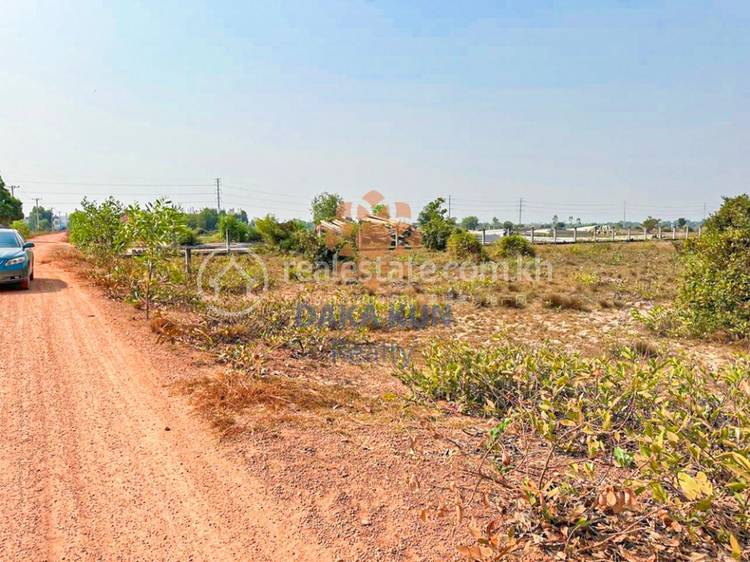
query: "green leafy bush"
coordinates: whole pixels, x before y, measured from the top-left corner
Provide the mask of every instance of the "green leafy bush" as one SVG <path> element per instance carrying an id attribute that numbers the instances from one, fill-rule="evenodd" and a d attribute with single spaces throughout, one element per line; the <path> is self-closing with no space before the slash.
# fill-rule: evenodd
<path id="1" fill-rule="evenodd" d="M 455 230 L 449 237 L 447 241 L 447 249 L 451 257 L 456 260 L 480 262 L 485 260 L 487 256 L 482 244 L 475 236 L 464 230 Z"/>
<path id="2" fill-rule="evenodd" d="M 16 230 L 20 233 L 22 237 L 26 239 L 31 236 L 31 231 L 29 227 L 25 221 L 21 220 L 17 220 L 11 223 L 11 228 Z"/>
<path id="3" fill-rule="evenodd" d="M 244 242 L 248 241 L 249 235 L 249 225 L 241 221 L 235 214 L 222 214 L 219 219 L 217 228 L 220 236 L 226 239 L 227 233 L 231 241 L 236 242 Z"/>
<path id="4" fill-rule="evenodd" d="M 524 237 L 518 234 L 510 234 L 512 235 L 502 237 L 493 244 L 499 256 L 503 257 L 524 256 L 535 256 L 536 252 L 532 244 Z"/>
<path id="5" fill-rule="evenodd" d="M 304 253 L 307 248 L 307 244 L 309 241 L 308 230 L 304 222 L 294 219 L 284 222 L 279 222 L 274 215 L 270 214 L 263 218 L 255 219 L 255 227 L 261 239 L 269 248 L 286 252 L 290 251 Z"/>
<path id="6" fill-rule="evenodd" d="M 4 225 L 16 220 L 23 219 L 24 215 L 22 209 L 22 204 L 20 200 L 12 196 L 10 191 L 6 188 L 2 177 L 0 177 L 0 225 Z"/>
<path id="7" fill-rule="evenodd" d="M 680 316 L 688 326 L 691 332 L 697 335 L 724 333 L 733 338 L 746 338 L 750 329 L 750 197 L 745 194 L 734 198 L 725 198 L 723 205 L 706 223 L 701 238 L 686 243 L 683 258 L 684 269 L 677 301 L 677 309 Z"/>
<path id="8" fill-rule="evenodd" d="M 179 245 L 186 246 L 193 246 L 199 244 L 198 232 L 194 229 L 186 228 L 178 234 L 177 240 Z"/>
<path id="9" fill-rule="evenodd" d="M 171 268 L 170 257 L 174 255 L 178 239 L 183 235 L 187 229 L 185 215 L 168 201 L 158 199 L 153 203 L 149 203 L 142 207 L 138 204 L 131 205 L 127 210 L 127 218 L 124 228 L 127 238 L 138 250 L 134 259 L 143 266 L 142 286 L 147 318 L 149 317 L 153 285 L 159 278 L 168 274 Z"/>
<path id="10" fill-rule="evenodd" d="M 120 253 L 126 248 L 128 241 L 124 227 L 125 223 L 125 209 L 123 204 L 111 197 L 99 204 L 92 202 L 85 198 L 81 201 L 82 210 L 76 211 L 70 214 L 68 228 L 70 241 L 87 255 L 99 262 L 108 260 Z"/>
<path id="11" fill-rule="evenodd" d="M 481 347 L 458 341 L 438 341 L 424 353 L 424 364 L 401 369 L 399 376 L 422 396 L 456 402 L 466 413 L 503 418 L 512 417 L 521 427 L 517 433 L 535 432 L 562 454 L 587 457 L 597 463 L 580 461 L 574 475 L 550 474 L 550 482 L 528 483 L 525 491 L 547 520 L 581 533 L 592 533 L 589 525 L 579 526 L 581 520 L 592 522 L 598 519 L 596 502 L 603 480 L 594 467 L 607 464 L 630 470 L 613 482 L 632 493 L 653 526 L 664 525 L 656 515 L 660 510 L 679 525 L 668 530 L 679 538 L 678 547 L 689 553 L 697 533 L 712 544 L 714 553 L 727 543 L 750 544 L 750 359 L 743 358 L 719 371 L 710 371 L 674 358 L 647 360 L 634 349 L 615 361 L 608 357 L 589 359 L 547 347 L 529 350 L 527 346 L 500 344 Z M 579 501 L 587 497 L 592 498 L 588 504 Z"/>
<path id="12" fill-rule="evenodd" d="M 445 200 L 441 197 L 425 205 L 418 218 L 419 229 L 422 235 L 422 240 L 425 247 L 434 250 L 445 250 L 446 248 L 448 239 L 456 229 L 455 220 L 451 218 L 447 217 L 447 211 L 444 207 Z"/>
<path id="13" fill-rule="evenodd" d="M 344 199 L 340 195 L 333 193 L 323 192 L 314 197 L 311 204 L 312 217 L 315 224 L 319 224 L 322 220 L 329 221 L 335 219 L 339 214 Z"/>

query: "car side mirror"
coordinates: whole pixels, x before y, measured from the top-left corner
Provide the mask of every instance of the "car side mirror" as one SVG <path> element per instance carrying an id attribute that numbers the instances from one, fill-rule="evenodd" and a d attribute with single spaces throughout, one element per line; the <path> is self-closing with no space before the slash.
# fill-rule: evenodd
<path id="1" fill-rule="evenodd" d="M 27 242 L 23 244 L 23 249 L 27 249 L 35 247 L 35 244 L 32 242 Z"/>

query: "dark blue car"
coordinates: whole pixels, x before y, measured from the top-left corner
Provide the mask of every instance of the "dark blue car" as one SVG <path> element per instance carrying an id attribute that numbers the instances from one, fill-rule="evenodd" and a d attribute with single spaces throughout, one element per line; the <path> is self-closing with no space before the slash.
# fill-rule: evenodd
<path id="1" fill-rule="evenodd" d="M 16 230 L 6 229 L 0 229 L 0 284 L 17 284 L 23 289 L 29 289 L 30 283 L 34 278 L 34 257 L 32 249 L 35 244 L 26 242 Z"/>

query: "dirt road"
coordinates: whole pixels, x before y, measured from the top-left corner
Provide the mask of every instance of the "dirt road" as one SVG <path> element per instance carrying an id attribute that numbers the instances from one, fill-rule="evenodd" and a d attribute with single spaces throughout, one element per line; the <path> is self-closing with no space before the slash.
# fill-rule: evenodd
<path id="1" fill-rule="evenodd" d="M 110 304 L 50 259 L 53 246 L 61 243 L 61 235 L 36 239 L 37 278 L 31 291 L 0 290 L 0 475 L 0 560 L 336 560 L 336 556 L 302 527 L 293 505 L 277 506 L 266 492 L 268 483 L 241 470 L 217 448 L 215 439 L 182 401 L 169 396 L 164 372 L 181 364 L 170 365 L 164 354 L 150 348 L 147 340 L 128 333 L 124 320 L 113 315 Z"/>

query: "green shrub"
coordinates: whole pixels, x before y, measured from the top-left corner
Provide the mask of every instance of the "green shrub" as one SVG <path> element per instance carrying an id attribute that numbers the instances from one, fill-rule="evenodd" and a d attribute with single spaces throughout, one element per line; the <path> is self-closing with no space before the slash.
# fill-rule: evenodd
<path id="1" fill-rule="evenodd" d="M 199 244 L 198 233 L 195 229 L 186 228 L 178 234 L 178 243 L 183 246 L 193 246 Z"/>
<path id="2" fill-rule="evenodd" d="M 536 252 L 532 244 L 524 237 L 518 234 L 510 234 L 512 235 L 502 237 L 494 243 L 497 253 L 502 257 L 525 256 L 535 256 Z"/>
<path id="3" fill-rule="evenodd" d="M 636 498 L 648 526 L 660 526 L 658 510 L 680 523 L 669 530 L 676 539 L 673 547 L 684 554 L 694 551 L 694 538 L 698 533 L 714 555 L 729 543 L 750 545 L 750 459 L 750 362 L 747 357 L 714 372 L 675 358 L 649 358 L 630 349 L 619 361 L 606 356 L 590 359 L 548 347 L 535 349 L 513 344 L 478 346 L 460 341 L 437 341 L 423 355 L 425 360 L 400 369 L 400 377 L 419 394 L 433 399 L 453 401 L 466 413 L 514 420 L 517 427 L 507 446 L 530 430 L 550 443 L 551 450 L 581 458 L 568 473 L 547 473 L 548 480 L 522 484 L 522 489 L 535 515 L 585 538 L 597 530 L 588 524 L 579 528 L 579 521 L 594 523 L 601 519 L 594 502 L 580 503 L 580 498 L 599 498 L 611 465 L 630 470 L 627 474 L 612 475 L 611 483 L 625 488 Z M 672 553 L 664 559 L 689 558 Z"/>
<path id="4" fill-rule="evenodd" d="M 177 241 L 187 230 L 185 214 L 167 200 L 158 199 L 153 203 L 149 203 L 142 207 L 137 203 L 129 206 L 127 210 L 127 219 L 124 226 L 126 237 L 140 252 L 132 259 L 142 266 L 141 284 L 147 319 L 149 317 L 154 287 L 169 276 L 173 265 L 169 258 L 174 256 Z"/>
<path id="5" fill-rule="evenodd" d="M 735 338 L 746 338 L 750 327 L 750 197 L 745 194 L 732 198 L 725 198 L 723 205 L 706 223 L 701 238 L 686 243 L 682 258 L 684 268 L 677 300 L 677 311 L 694 335 L 723 333 Z"/>
<path id="6" fill-rule="evenodd" d="M 248 225 L 240 220 L 235 214 L 222 214 L 219 219 L 217 229 L 220 236 L 225 239 L 228 234 L 231 241 L 236 242 L 246 242 L 248 238 Z"/>
<path id="7" fill-rule="evenodd" d="M 82 210 L 78 210 L 70 214 L 68 228 L 70 241 L 87 255 L 98 261 L 107 261 L 124 250 L 128 241 L 124 226 L 125 209 L 122 203 L 110 197 L 100 204 L 88 201 L 85 197 L 81 203 Z"/>
<path id="8" fill-rule="evenodd" d="M 11 223 L 11 228 L 17 230 L 22 237 L 26 239 L 31 236 L 31 232 L 29 227 L 25 221 L 21 220 L 17 220 Z"/>
<path id="9" fill-rule="evenodd" d="M 262 241 L 270 248 L 286 252 L 290 251 L 304 253 L 307 247 L 306 245 L 309 240 L 305 223 L 297 219 L 293 219 L 282 223 L 279 222 L 274 215 L 270 214 L 263 218 L 255 219 L 255 228 Z"/>
<path id="10" fill-rule="evenodd" d="M 24 214 L 22 210 L 22 203 L 19 199 L 12 196 L 10 191 L 6 188 L 2 177 L 0 177 L 0 225 L 4 225 L 23 218 Z"/>
<path id="11" fill-rule="evenodd" d="M 334 193 L 323 192 L 315 196 L 312 201 L 311 207 L 313 222 L 317 224 L 324 220 L 329 221 L 335 219 L 339 216 L 343 202 L 343 198 L 339 195 Z"/>
<path id="12" fill-rule="evenodd" d="M 447 217 L 447 211 L 444 207 L 445 200 L 441 197 L 427 204 L 420 214 L 418 219 L 419 229 L 422 235 L 422 241 L 425 247 L 432 250 L 445 250 L 446 248 L 448 239 L 456 229 L 455 220 L 451 218 Z"/>
<path id="13" fill-rule="evenodd" d="M 451 258 L 461 261 L 468 261 L 478 262 L 486 260 L 486 253 L 482 244 L 474 235 L 464 230 L 455 230 L 449 237 L 447 241 L 447 249 Z"/>

